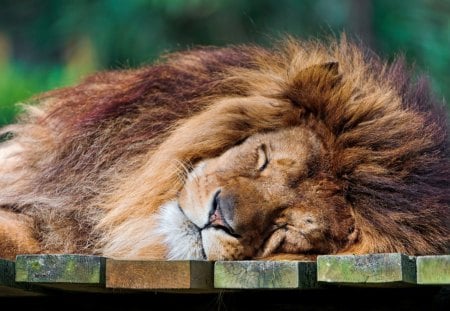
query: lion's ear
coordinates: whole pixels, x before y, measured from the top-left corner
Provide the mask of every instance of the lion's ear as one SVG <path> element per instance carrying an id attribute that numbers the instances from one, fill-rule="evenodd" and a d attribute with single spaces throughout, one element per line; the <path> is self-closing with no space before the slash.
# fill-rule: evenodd
<path id="1" fill-rule="evenodd" d="M 327 72 L 333 75 L 338 75 L 339 73 L 339 63 L 337 62 L 331 61 L 333 62 L 329 62 L 317 65 L 312 66 L 305 69 L 306 70 L 314 68 L 317 70 L 321 70 L 325 72 Z"/>
<path id="2" fill-rule="evenodd" d="M 291 85 L 286 95 L 294 103 L 314 113 L 320 113 L 321 108 L 325 108 L 324 103 L 328 102 L 334 95 L 342 79 L 342 76 L 339 72 L 339 62 L 332 61 L 311 66 L 301 70 L 297 73 L 291 81 Z"/>
<path id="3" fill-rule="evenodd" d="M 337 82 L 341 80 L 341 76 L 339 73 L 339 62 L 327 62 L 320 64 L 310 66 L 298 72 L 293 81 L 294 85 L 298 87 L 302 86 L 305 87 L 310 86 L 308 87 L 330 88 L 336 85 Z"/>

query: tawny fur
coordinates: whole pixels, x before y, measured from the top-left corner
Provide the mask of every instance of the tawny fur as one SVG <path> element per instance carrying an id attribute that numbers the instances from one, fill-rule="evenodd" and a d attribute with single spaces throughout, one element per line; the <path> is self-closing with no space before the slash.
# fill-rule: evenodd
<path id="1" fill-rule="evenodd" d="M 45 93 L 33 99 L 18 123 L 4 128 L 3 133 L 12 133 L 12 138 L 0 145 L 0 161 L 7 163 L 0 168 L 0 205 L 2 209 L 22 215 L 33 222 L 27 251 L 21 246 L 0 249 L 0 256 L 11 257 L 20 252 L 39 252 L 92 253 L 115 257 L 166 258 L 167 250 L 163 242 L 149 239 L 149 244 L 142 243 L 155 221 L 153 217 L 162 205 L 174 199 L 184 183 L 185 169 L 204 159 L 215 157 L 255 133 L 306 124 L 319 133 L 332 149 L 332 161 L 329 174 L 340 181 L 346 201 L 353 206 L 360 235 L 358 244 L 345 252 L 363 253 L 376 252 L 403 252 L 411 254 L 432 254 L 448 252 L 450 238 L 450 173 L 447 122 L 442 104 L 432 96 L 424 78 L 415 81 L 401 59 L 388 64 L 343 39 L 338 42 L 299 42 L 289 38 L 278 48 L 270 49 L 254 46 L 197 49 L 170 55 L 158 64 L 140 69 L 98 73 L 76 86 Z M 8 229 L 13 237 L 19 229 Z"/>

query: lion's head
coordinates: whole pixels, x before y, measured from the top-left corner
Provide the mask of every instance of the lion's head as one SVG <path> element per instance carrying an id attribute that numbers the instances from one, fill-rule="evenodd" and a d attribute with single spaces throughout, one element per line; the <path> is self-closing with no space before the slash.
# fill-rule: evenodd
<path id="1" fill-rule="evenodd" d="M 215 260 L 226 259 L 265 258 L 282 254 L 310 254 L 333 253 L 346 247 L 356 236 L 351 206 L 345 201 L 340 183 L 328 174 L 329 153 L 326 146 L 316 134 L 303 125 L 282 130 L 254 135 L 215 158 L 200 161 L 188 175 L 185 183 L 176 200 L 163 206 L 159 225 L 170 250 L 169 258 L 190 258 Z"/>

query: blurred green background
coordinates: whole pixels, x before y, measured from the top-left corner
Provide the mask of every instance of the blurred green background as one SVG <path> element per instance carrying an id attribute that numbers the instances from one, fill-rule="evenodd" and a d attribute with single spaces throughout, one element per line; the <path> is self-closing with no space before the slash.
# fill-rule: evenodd
<path id="1" fill-rule="evenodd" d="M 411 64 L 415 64 L 417 72 L 427 72 L 438 96 L 450 99 L 450 93 L 450 0 L 415 0 L 403 1 L 381 0 L 205 0 L 46 0 L 0 0 L 0 125 L 12 122 L 19 108 L 13 104 L 24 101 L 35 93 L 75 83 L 88 74 L 96 70 L 130 68 L 152 62 L 160 53 L 184 49 L 194 45 L 223 45 L 234 43 L 256 42 L 265 45 L 270 44 L 271 39 L 286 32 L 303 38 L 337 35 L 344 31 L 363 41 L 379 54 L 388 59 L 403 52 Z"/>

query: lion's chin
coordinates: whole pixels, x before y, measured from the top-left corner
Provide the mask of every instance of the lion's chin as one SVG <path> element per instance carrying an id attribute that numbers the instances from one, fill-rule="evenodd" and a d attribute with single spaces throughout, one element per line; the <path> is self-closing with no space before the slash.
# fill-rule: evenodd
<path id="1" fill-rule="evenodd" d="M 187 218 L 176 201 L 171 201 L 161 206 L 157 219 L 158 226 L 155 232 L 162 237 L 163 241 L 167 248 L 167 259 L 172 260 L 203 260 L 207 259 L 204 251 L 200 229 Z"/>
<path id="2" fill-rule="evenodd" d="M 213 227 L 209 227 L 202 230 L 202 234 L 203 247 L 208 260 L 239 260 L 244 258 L 244 250 L 238 239 L 228 234 L 222 230 Z"/>

